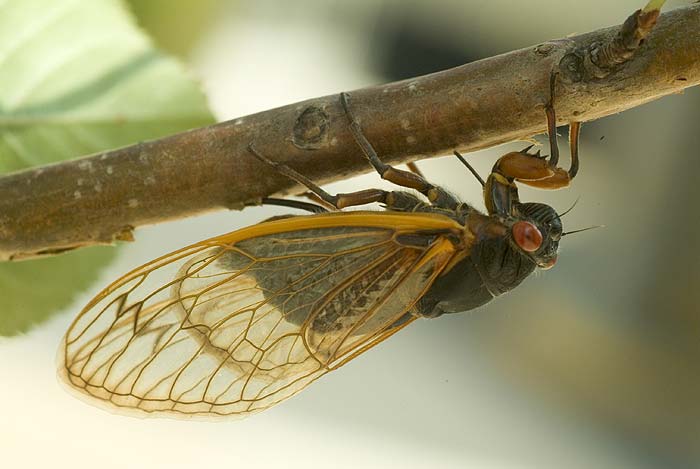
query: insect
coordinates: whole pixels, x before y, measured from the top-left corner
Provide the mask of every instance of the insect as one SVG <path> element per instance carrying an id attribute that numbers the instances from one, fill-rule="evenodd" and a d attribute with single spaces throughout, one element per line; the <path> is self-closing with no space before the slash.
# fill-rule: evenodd
<path id="1" fill-rule="evenodd" d="M 554 109 L 551 102 L 546 106 L 551 155 L 546 157 L 524 151 L 508 153 L 499 159 L 484 182 L 458 153 L 454 152 L 481 181 L 488 213 L 484 214 L 413 172 L 404 171 L 382 163 L 352 113 L 347 93 L 340 95 L 352 135 L 371 164 L 384 179 L 421 193 L 372 189 L 333 196 L 287 166 L 271 161 L 250 147 L 256 157 L 310 189 L 326 205 L 338 209 L 375 202 L 385 205 L 386 211 L 329 211 L 320 205 L 283 199 L 266 199 L 267 203 L 301 208 L 318 213 L 306 216 L 283 216 L 183 248 L 133 270 L 104 289 L 82 311 L 68 329 L 59 354 L 59 375 L 73 390 L 110 409 L 136 413 L 189 417 L 244 415 L 260 411 L 287 399 L 327 372 L 336 369 L 417 319 L 470 310 L 513 288 L 538 267 L 547 269 L 554 264 L 563 228 L 558 213 L 546 204 L 519 202 L 516 180 L 543 189 L 566 187 L 578 171 L 578 123 L 570 124 L 572 166 L 567 171 L 559 167 Z"/>

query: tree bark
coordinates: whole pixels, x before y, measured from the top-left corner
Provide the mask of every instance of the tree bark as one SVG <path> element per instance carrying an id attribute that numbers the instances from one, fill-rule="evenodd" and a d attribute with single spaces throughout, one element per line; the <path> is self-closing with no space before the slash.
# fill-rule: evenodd
<path id="1" fill-rule="evenodd" d="M 219 209 L 239 209 L 259 202 L 262 197 L 301 190 L 295 183 L 262 164 L 246 150 L 253 141 L 257 150 L 272 160 L 283 162 L 321 184 L 369 171 L 370 167 L 352 138 L 337 94 L 313 99 L 156 140 L 56 164 L 6 175 L 0 178 L 0 261 L 48 255 L 82 246 L 132 239 L 133 228 Z M 532 136 L 546 130 L 543 106 L 549 98 L 550 73 L 557 72 L 555 104 L 560 125 L 573 121 L 588 121 L 619 112 L 700 83 L 700 5 L 695 4 L 660 15 L 656 25 L 639 47 L 630 49 L 629 42 L 619 39 L 624 28 L 614 27 L 533 46 L 425 76 L 351 92 L 351 105 L 367 136 L 385 162 L 395 164 L 449 153 L 455 149 L 466 152 Z M 616 62 L 615 51 L 629 55 Z"/>

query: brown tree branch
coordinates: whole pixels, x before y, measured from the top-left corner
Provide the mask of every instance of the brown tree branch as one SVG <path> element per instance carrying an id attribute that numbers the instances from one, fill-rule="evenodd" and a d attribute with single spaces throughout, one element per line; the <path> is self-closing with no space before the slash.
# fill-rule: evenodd
<path id="1" fill-rule="evenodd" d="M 132 228 L 223 208 L 236 209 L 259 202 L 262 197 L 300 189 L 248 154 L 247 147 L 251 141 L 264 156 L 286 163 L 321 184 L 370 170 L 351 137 L 337 94 L 302 102 L 203 128 L 75 160 L 7 175 L 0 178 L 0 261 L 55 253 L 77 247 L 131 239 Z M 548 100 L 550 72 L 558 72 L 556 105 L 560 123 L 592 120 L 621 111 L 700 83 L 700 5 L 695 4 L 660 15 L 656 25 L 641 45 L 632 43 L 634 57 L 629 61 L 629 43 L 616 40 L 620 27 L 608 28 L 515 51 L 426 76 L 352 92 L 352 106 L 366 134 L 386 162 L 399 163 L 448 153 L 455 149 L 471 151 L 531 136 L 545 131 L 544 103 Z M 615 61 L 614 54 L 628 55 L 622 63 Z"/>

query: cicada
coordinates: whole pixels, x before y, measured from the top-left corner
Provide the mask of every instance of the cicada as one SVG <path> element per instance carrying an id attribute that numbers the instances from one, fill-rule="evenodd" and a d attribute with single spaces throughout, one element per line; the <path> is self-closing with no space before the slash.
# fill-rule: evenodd
<path id="1" fill-rule="evenodd" d="M 567 186 L 578 169 L 578 124 L 571 124 L 571 169 L 558 168 L 554 107 L 546 105 L 551 154 L 548 158 L 526 151 L 506 153 L 495 165 L 483 186 L 486 215 L 418 174 L 383 164 L 349 107 L 348 94 L 340 95 L 353 137 L 366 157 L 384 179 L 414 191 L 369 189 L 353 193 L 332 195 L 287 166 L 272 161 L 250 147 L 253 155 L 309 188 L 327 206 L 281 199 L 265 199 L 268 203 L 303 208 L 317 213 L 305 216 L 283 216 L 186 247 L 141 266 L 112 283 L 89 302 L 68 329 L 59 352 L 59 375 L 70 387 L 113 410 L 133 411 L 142 415 L 193 416 L 240 416 L 264 410 L 294 395 L 327 372 L 334 370 L 418 319 L 471 310 L 516 287 L 537 268 L 550 268 L 555 262 L 563 227 L 558 213 L 547 204 L 519 202 L 516 182 L 549 189 Z M 387 210 L 341 212 L 341 208 L 379 202 Z"/>

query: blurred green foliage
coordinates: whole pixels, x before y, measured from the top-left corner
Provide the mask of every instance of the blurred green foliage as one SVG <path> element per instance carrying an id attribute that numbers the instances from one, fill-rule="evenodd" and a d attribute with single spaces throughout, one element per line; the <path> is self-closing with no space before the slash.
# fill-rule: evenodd
<path id="1" fill-rule="evenodd" d="M 169 53 L 182 57 L 188 56 L 193 46 L 222 8 L 223 3 L 231 4 L 231 0 L 227 2 L 220 0 L 127 0 L 139 24 L 149 33 L 158 47 Z"/>
<path id="2" fill-rule="evenodd" d="M 197 85 L 178 62 L 155 50 L 150 40 L 138 29 L 124 4 L 119 0 L 94 0 L 89 2 L 26 0 L 11 0 L 0 5 L 0 174 L 110 149 L 147 139 L 151 139 L 214 122 L 204 96 Z M 80 250 L 49 259 L 0 264 L 0 335 L 11 335 L 23 331 L 66 306 L 76 293 L 92 283 L 100 267 L 114 256 L 114 249 L 102 247 Z"/>

